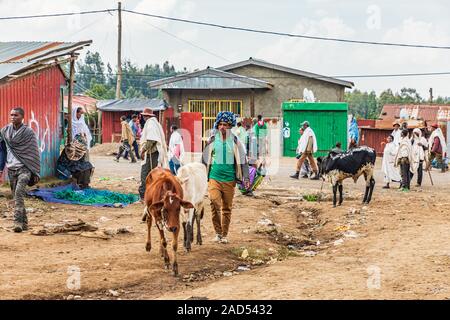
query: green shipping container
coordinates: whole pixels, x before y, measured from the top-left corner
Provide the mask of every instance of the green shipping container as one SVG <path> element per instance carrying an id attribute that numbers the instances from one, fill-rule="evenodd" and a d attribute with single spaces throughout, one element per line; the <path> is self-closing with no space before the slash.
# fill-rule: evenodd
<path id="1" fill-rule="evenodd" d="M 343 150 L 347 149 L 347 139 L 348 131 L 347 127 L 348 115 L 348 103 L 334 103 L 330 102 L 318 103 L 296 102 L 285 102 L 282 104 L 283 116 L 283 137 L 284 143 L 283 152 L 284 156 L 291 157 L 295 157 L 298 143 L 300 124 L 304 121 L 308 121 L 316 136 L 318 145 L 318 151 L 314 155 L 315 157 L 327 155 L 330 150 L 335 146 L 336 142 L 341 142 Z"/>

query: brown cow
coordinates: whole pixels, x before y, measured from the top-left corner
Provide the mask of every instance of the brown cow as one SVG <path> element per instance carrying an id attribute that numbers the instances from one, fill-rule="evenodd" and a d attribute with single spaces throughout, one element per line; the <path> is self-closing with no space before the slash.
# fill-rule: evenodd
<path id="1" fill-rule="evenodd" d="M 161 242 L 160 245 L 160 254 L 164 259 L 166 268 L 170 269 L 170 259 L 167 250 L 167 243 L 164 232 L 164 228 L 173 233 L 172 244 L 174 253 L 173 272 L 175 276 L 178 275 L 177 253 L 178 239 L 180 228 L 180 208 L 190 209 L 194 206 L 189 202 L 183 200 L 183 191 L 178 179 L 171 174 L 170 170 L 159 168 L 155 168 L 148 175 L 146 181 L 146 188 L 144 200 L 146 206 L 144 211 L 147 217 L 148 234 L 146 248 L 148 252 L 151 250 L 151 234 L 152 218 L 154 218 L 156 226 L 159 230 Z"/>

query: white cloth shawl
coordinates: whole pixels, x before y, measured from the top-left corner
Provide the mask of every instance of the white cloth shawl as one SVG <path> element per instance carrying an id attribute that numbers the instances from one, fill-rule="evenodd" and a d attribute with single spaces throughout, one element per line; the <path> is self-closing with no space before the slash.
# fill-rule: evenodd
<path id="1" fill-rule="evenodd" d="M 90 149 L 91 142 L 92 140 L 92 136 L 88 127 L 85 121 L 84 114 L 81 115 L 80 119 L 77 119 L 77 115 L 76 115 L 78 107 L 74 107 L 72 110 L 72 139 L 75 139 L 76 135 L 85 133 L 84 134 L 86 135 L 87 143 L 87 148 Z"/>
<path id="2" fill-rule="evenodd" d="M 159 154 L 158 161 L 158 166 L 161 166 L 163 168 L 168 168 L 168 161 L 167 146 L 164 133 L 162 127 L 155 117 L 150 117 L 146 122 L 143 130 L 141 136 L 140 142 L 141 146 L 145 144 L 148 140 L 152 140 L 157 142 L 157 149 Z M 142 165 L 146 164 L 147 154 L 145 152 L 145 157 L 141 164 Z"/>
<path id="3" fill-rule="evenodd" d="M 184 153 L 184 145 L 182 137 L 180 133 L 176 129 L 171 135 L 169 143 L 169 159 L 171 159 L 175 156 L 174 152 L 177 145 L 180 145 L 180 159 L 177 160 L 179 160 L 181 159 Z"/>
<path id="4" fill-rule="evenodd" d="M 412 147 L 411 140 L 407 137 L 403 137 L 400 141 L 400 143 L 395 161 L 395 165 L 396 167 L 400 164 L 398 164 L 398 160 L 405 157 L 408 158 L 410 165 L 410 172 L 414 173 L 412 153 Z"/>
<path id="5" fill-rule="evenodd" d="M 317 152 L 317 148 L 318 149 L 316 137 L 314 132 L 309 126 L 304 132 L 300 139 L 299 143 L 298 150 L 300 153 L 304 153 L 307 147 L 309 137 L 312 137 L 313 139 L 313 153 Z"/>
<path id="6" fill-rule="evenodd" d="M 413 130 L 413 137 L 412 156 L 415 170 L 417 169 L 420 162 L 425 160 L 425 152 L 423 148 L 423 146 L 428 147 L 428 143 L 426 139 L 422 137 L 422 133 L 420 129 L 417 128 Z M 420 142 L 422 145 L 421 147 L 419 144 Z"/>
<path id="7" fill-rule="evenodd" d="M 431 150 L 433 145 L 434 139 L 436 137 L 438 137 L 440 140 L 441 145 L 443 154 L 445 156 L 447 152 L 447 146 L 441 129 L 439 128 L 437 128 L 437 129 L 433 131 L 429 139 L 429 143 L 430 147 L 429 150 Z"/>
<path id="8" fill-rule="evenodd" d="M 397 154 L 398 147 L 394 142 L 390 142 L 385 145 L 383 157 L 382 162 L 382 171 L 384 174 L 384 182 L 389 183 L 392 181 L 398 182 L 401 181 L 401 177 L 399 171 L 395 166 L 395 158 Z"/>

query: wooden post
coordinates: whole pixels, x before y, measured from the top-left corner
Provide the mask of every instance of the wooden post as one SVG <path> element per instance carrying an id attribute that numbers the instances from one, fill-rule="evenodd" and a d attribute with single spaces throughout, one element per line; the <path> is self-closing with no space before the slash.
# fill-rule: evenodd
<path id="1" fill-rule="evenodd" d="M 250 105 L 250 114 L 252 118 L 252 120 L 255 116 L 255 93 L 254 89 L 249 89 L 251 90 Z"/>
<path id="2" fill-rule="evenodd" d="M 121 53 L 122 33 L 122 23 L 121 6 L 121 2 L 118 2 L 118 45 L 117 74 L 117 78 L 116 95 L 116 99 L 120 99 L 121 97 L 121 90 L 122 74 L 121 57 Z"/>
<path id="3" fill-rule="evenodd" d="M 102 144 L 102 111 L 100 110 L 98 110 L 98 136 L 99 134 L 98 139 L 99 143 Z"/>
<path id="4" fill-rule="evenodd" d="M 70 75 L 69 79 L 68 100 L 68 119 L 67 136 L 66 145 L 70 144 L 72 140 L 72 112 L 73 90 L 74 81 L 75 65 L 75 54 L 73 53 L 71 54 L 70 63 Z"/>

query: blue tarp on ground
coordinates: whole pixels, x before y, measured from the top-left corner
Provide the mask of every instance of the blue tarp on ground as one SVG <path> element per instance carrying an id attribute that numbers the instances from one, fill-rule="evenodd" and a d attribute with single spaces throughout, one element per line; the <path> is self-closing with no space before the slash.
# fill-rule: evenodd
<path id="1" fill-rule="evenodd" d="M 51 188 L 39 189 L 31 190 L 28 194 L 31 196 L 37 197 L 46 202 L 82 205 L 100 207 L 114 207 L 114 205 L 119 203 L 126 206 L 139 200 L 139 196 L 134 194 L 123 194 L 106 190 L 99 190 L 91 188 L 82 190 L 73 185 L 68 185 Z"/>

